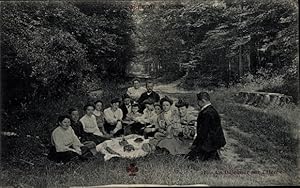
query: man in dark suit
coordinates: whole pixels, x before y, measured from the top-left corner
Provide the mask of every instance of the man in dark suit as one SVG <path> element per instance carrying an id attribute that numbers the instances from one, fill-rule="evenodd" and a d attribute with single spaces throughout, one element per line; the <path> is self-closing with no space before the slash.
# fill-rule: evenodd
<path id="1" fill-rule="evenodd" d="M 206 92 L 201 92 L 197 94 L 198 104 L 201 109 L 198 116 L 197 121 L 197 135 L 191 147 L 191 150 L 187 156 L 188 159 L 193 160 L 199 159 L 203 161 L 210 160 L 220 160 L 220 155 L 219 157 L 218 151 L 220 148 L 225 146 L 226 142 L 221 124 L 220 116 L 213 106 L 211 105 L 210 100 L 210 95 Z"/>
<path id="2" fill-rule="evenodd" d="M 154 90 L 153 92 L 154 84 L 155 83 L 148 81 L 146 83 L 146 87 L 147 91 L 142 94 L 140 98 L 139 98 L 137 102 L 141 105 L 140 112 L 143 112 L 144 108 L 145 110 L 145 105 L 143 104 L 145 100 L 150 99 L 154 102 L 159 102 L 160 98 L 159 94 L 157 94 Z"/>

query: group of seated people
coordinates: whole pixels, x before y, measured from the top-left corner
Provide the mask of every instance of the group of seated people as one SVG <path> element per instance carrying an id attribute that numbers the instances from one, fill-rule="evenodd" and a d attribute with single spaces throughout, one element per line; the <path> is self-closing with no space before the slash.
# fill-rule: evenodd
<path id="1" fill-rule="evenodd" d="M 95 101 L 94 104 L 86 104 L 83 109 L 85 113 L 80 119 L 79 110 L 75 108 L 71 108 L 68 115 L 58 117 L 58 127 L 52 132 L 51 139 L 53 146 L 50 151 L 49 158 L 57 162 L 67 162 L 76 156 L 83 160 L 87 159 L 90 156 L 96 155 L 95 146 L 113 137 L 118 137 L 124 135 L 134 134 L 143 135 L 145 139 L 150 138 L 153 151 L 157 147 L 165 148 L 172 154 L 186 154 L 185 149 L 181 149 L 184 140 L 192 141 L 195 135 L 195 130 L 196 118 L 188 112 L 189 103 L 179 100 L 173 107 L 173 100 L 166 96 L 162 98 L 153 90 L 154 83 L 150 82 L 146 82 L 146 88 L 140 86 L 139 80 L 133 80 L 133 87 L 128 88 L 127 92 L 122 97 L 122 99 L 114 98 L 110 101 L 110 107 L 103 109 L 104 105 L 102 100 Z M 169 142 L 162 142 L 165 138 Z M 186 148 L 190 145 L 186 145 Z"/>

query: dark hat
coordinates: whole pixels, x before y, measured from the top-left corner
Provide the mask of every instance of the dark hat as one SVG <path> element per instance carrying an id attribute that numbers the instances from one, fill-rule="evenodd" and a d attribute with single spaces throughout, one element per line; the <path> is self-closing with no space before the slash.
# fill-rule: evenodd
<path id="1" fill-rule="evenodd" d="M 173 104 L 173 100 L 171 99 L 167 96 L 163 97 L 160 101 L 161 106 L 162 104 L 162 103 L 166 101 L 170 103 L 172 105 Z"/>
<path id="2" fill-rule="evenodd" d="M 189 104 L 181 99 L 179 99 L 179 101 L 174 105 L 178 108 L 179 108 L 184 106 L 188 108 Z"/>
<path id="3" fill-rule="evenodd" d="M 125 98 L 129 98 L 131 97 L 127 94 L 124 94 L 122 97 L 123 101 Z"/>
<path id="4" fill-rule="evenodd" d="M 119 98 L 114 98 L 111 100 L 111 104 L 119 102 L 120 103 L 121 102 Z"/>
<path id="5" fill-rule="evenodd" d="M 132 107 L 136 107 L 135 106 L 139 107 L 139 103 L 138 103 L 135 101 L 132 102 Z"/>
<path id="6" fill-rule="evenodd" d="M 147 99 L 142 102 L 145 104 L 154 104 L 154 100 L 150 98 Z"/>

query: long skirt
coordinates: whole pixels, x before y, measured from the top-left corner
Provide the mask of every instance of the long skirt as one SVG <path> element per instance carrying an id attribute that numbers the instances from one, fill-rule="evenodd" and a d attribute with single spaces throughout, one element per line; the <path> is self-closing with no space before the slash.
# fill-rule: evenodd
<path id="1" fill-rule="evenodd" d="M 116 127 L 116 125 L 112 125 L 107 123 L 106 121 L 103 126 L 104 126 L 105 131 L 110 134 L 111 134 L 111 133 Z M 123 133 L 124 135 L 124 129 L 123 128 L 119 130 L 113 135 L 113 136 L 117 137 L 122 135 Z"/>
<path id="2" fill-rule="evenodd" d="M 68 162 L 77 157 L 83 160 L 94 155 L 96 155 L 96 148 L 95 150 L 96 144 L 93 142 L 89 141 L 82 143 L 85 145 L 81 147 L 80 148 L 82 152 L 82 156 L 77 153 L 72 151 L 61 152 L 57 152 L 55 147 L 53 145 L 50 149 L 49 156 L 48 154 L 48 159 L 57 162 L 61 162 L 65 163 Z"/>
<path id="3" fill-rule="evenodd" d="M 135 123 L 128 125 L 124 124 L 124 133 L 125 135 L 134 134 L 143 135 L 144 131 L 144 129 L 145 125 L 140 123 Z"/>
<path id="4" fill-rule="evenodd" d="M 165 138 L 160 140 L 157 145 L 157 147 L 162 148 L 163 148 L 167 149 L 170 153 L 172 155 L 179 155 L 188 154 L 190 151 L 189 146 L 190 148 L 190 142 L 191 144 L 192 140 L 180 138 L 181 137 L 175 137 L 169 138 L 165 137 Z"/>
<path id="5" fill-rule="evenodd" d="M 86 142 L 92 141 L 93 142 L 97 145 L 109 139 L 107 138 L 106 138 L 99 136 L 95 135 L 92 133 L 85 133 L 83 138 L 82 140 Z"/>

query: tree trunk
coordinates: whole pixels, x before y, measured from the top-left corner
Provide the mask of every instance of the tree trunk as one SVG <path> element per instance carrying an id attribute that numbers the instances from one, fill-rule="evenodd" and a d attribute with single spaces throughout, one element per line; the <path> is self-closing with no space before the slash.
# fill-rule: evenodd
<path id="1" fill-rule="evenodd" d="M 231 76 L 231 63 L 232 59 L 231 57 L 228 61 L 228 88 L 230 86 Z"/>
<path id="2" fill-rule="evenodd" d="M 239 69 L 239 77 L 241 78 L 243 75 L 243 68 L 242 53 L 242 46 L 239 46 L 239 63 L 238 61 Z"/>
<path id="3" fill-rule="evenodd" d="M 296 62 L 297 60 L 298 70 L 298 74 L 297 72 L 298 76 L 298 96 L 297 103 L 300 107 L 300 72 L 299 57 L 299 52 L 298 54 L 297 57 L 298 55 Z"/>
<path id="4" fill-rule="evenodd" d="M 250 50 L 247 54 L 248 70 L 247 70 L 250 74 L 251 70 L 251 54 L 250 56 L 251 51 Z"/>

